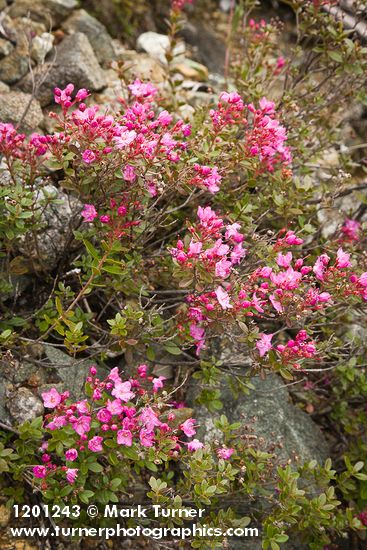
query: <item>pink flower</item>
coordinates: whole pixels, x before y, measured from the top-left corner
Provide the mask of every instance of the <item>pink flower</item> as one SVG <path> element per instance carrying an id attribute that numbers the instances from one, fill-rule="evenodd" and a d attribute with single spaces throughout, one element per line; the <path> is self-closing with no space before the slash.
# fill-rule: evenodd
<path id="1" fill-rule="evenodd" d="M 81 212 L 81 216 L 83 217 L 85 222 L 92 222 L 97 216 L 98 218 L 98 214 L 94 206 L 94 205 L 89 204 L 85 204 L 84 207 L 83 211 Z"/>
<path id="2" fill-rule="evenodd" d="M 157 94 L 158 90 L 150 83 L 143 83 L 141 80 L 137 79 L 131 84 L 127 86 L 132 94 L 133 95 L 138 98 L 143 98 L 152 97 Z"/>
<path id="3" fill-rule="evenodd" d="M 131 383 L 128 381 L 124 382 L 118 382 L 115 386 L 111 393 L 114 396 L 124 402 L 127 402 L 135 396 L 135 394 L 129 390 L 131 390 Z"/>
<path id="4" fill-rule="evenodd" d="M 315 274 L 317 279 L 324 281 L 324 273 L 330 260 L 329 256 L 326 254 L 321 254 L 317 259 L 313 267 L 313 271 Z"/>
<path id="5" fill-rule="evenodd" d="M 78 452 L 75 448 L 71 448 L 65 452 L 65 457 L 67 461 L 74 461 L 76 460 L 78 456 Z"/>
<path id="6" fill-rule="evenodd" d="M 36 478 L 41 479 L 46 477 L 47 473 L 46 467 L 42 465 L 37 465 L 33 467 L 33 474 Z"/>
<path id="7" fill-rule="evenodd" d="M 218 301 L 222 308 L 223 309 L 229 309 L 233 307 L 230 303 L 230 298 L 227 292 L 220 286 L 218 286 L 215 292 Z"/>
<path id="8" fill-rule="evenodd" d="M 124 169 L 123 175 L 125 180 L 126 181 L 133 182 L 135 181 L 137 177 L 135 172 L 135 168 L 132 166 L 128 164 L 127 164 Z"/>
<path id="9" fill-rule="evenodd" d="M 304 242 L 303 239 L 300 238 L 295 235 L 294 231 L 289 231 L 286 233 L 285 240 L 284 238 L 286 244 L 293 245 L 299 245 L 303 243 Z"/>
<path id="10" fill-rule="evenodd" d="M 66 478 L 68 482 L 68 483 L 73 484 L 75 481 L 77 477 L 78 473 L 79 470 L 75 468 L 68 468 L 66 471 Z"/>
<path id="11" fill-rule="evenodd" d="M 292 259 L 292 254 L 293 253 L 289 252 L 284 255 L 281 253 L 278 254 L 276 261 L 278 265 L 282 267 L 287 268 L 290 266 Z"/>
<path id="12" fill-rule="evenodd" d="M 89 440 L 88 445 L 88 449 L 94 452 L 99 452 L 103 450 L 102 444 L 103 440 L 104 439 L 100 436 L 95 436 Z"/>
<path id="13" fill-rule="evenodd" d="M 154 442 L 154 433 L 143 428 L 140 432 L 139 437 L 141 444 L 145 447 L 152 447 Z"/>
<path id="14" fill-rule="evenodd" d="M 262 357 L 272 348 L 271 339 L 272 341 L 273 334 L 268 335 L 264 333 L 260 334 L 261 338 L 256 342 L 256 346 L 259 351 L 260 357 Z"/>
<path id="15" fill-rule="evenodd" d="M 359 239 L 359 234 L 361 229 L 361 225 L 358 221 L 351 219 L 346 219 L 343 226 L 341 230 L 348 239 L 352 241 L 358 241 Z"/>
<path id="16" fill-rule="evenodd" d="M 106 215 L 101 215 L 99 219 L 100 219 L 101 223 L 106 224 L 108 224 L 110 221 L 110 216 Z"/>
<path id="17" fill-rule="evenodd" d="M 81 88 L 83 89 L 79 89 L 75 97 L 75 98 L 78 102 L 83 101 L 90 95 L 87 89 Z"/>
<path id="18" fill-rule="evenodd" d="M 140 378 L 146 378 L 148 370 L 148 366 L 146 364 L 142 364 L 138 366 L 137 371 Z"/>
<path id="19" fill-rule="evenodd" d="M 95 161 L 96 157 L 96 154 L 92 151 L 89 148 L 82 153 L 82 159 L 85 163 L 89 164 Z"/>
<path id="20" fill-rule="evenodd" d="M 350 256 L 350 254 L 343 251 L 340 247 L 337 252 L 336 267 L 341 268 L 351 267 Z"/>
<path id="21" fill-rule="evenodd" d="M 361 285 L 365 287 L 367 287 L 367 272 L 364 272 L 359 278 L 358 280 Z"/>
<path id="22" fill-rule="evenodd" d="M 116 399 L 112 401 L 110 400 L 108 400 L 106 406 L 106 410 L 112 414 L 113 415 L 118 415 L 122 413 L 123 409 L 123 407 L 119 399 Z"/>
<path id="23" fill-rule="evenodd" d="M 222 258 L 220 261 L 215 264 L 215 273 L 217 277 L 224 279 L 228 277 L 230 273 L 232 267 L 232 263 L 226 259 Z"/>
<path id="24" fill-rule="evenodd" d="M 129 446 L 129 447 L 132 446 L 132 435 L 131 431 L 127 430 L 119 430 L 117 433 L 117 443 L 122 445 Z"/>
<path id="25" fill-rule="evenodd" d="M 54 408 L 58 406 L 61 402 L 61 396 L 58 391 L 54 388 L 52 388 L 47 392 L 41 393 L 45 408 Z"/>
<path id="26" fill-rule="evenodd" d="M 153 392 L 156 393 L 157 393 L 159 389 L 163 388 L 164 384 L 163 383 L 164 380 L 166 380 L 166 377 L 162 376 L 158 376 L 160 377 L 155 378 L 152 380 L 153 388 Z"/>
<path id="27" fill-rule="evenodd" d="M 216 451 L 219 458 L 226 460 L 227 460 L 231 457 L 234 452 L 234 450 L 233 448 L 229 448 L 223 447 L 224 448 L 220 448 Z"/>
<path id="28" fill-rule="evenodd" d="M 152 432 L 155 426 L 159 427 L 162 423 L 158 418 L 155 412 L 149 407 L 145 407 L 141 412 L 139 418 L 141 424 L 145 427 L 147 432 Z"/>
<path id="29" fill-rule="evenodd" d="M 137 133 L 133 130 L 129 131 L 125 130 L 122 130 L 120 134 L 114 137 L 114 140 L 118 149 L 123 149 L 133 143 L 133 142 L 137 136 Z"/>
<path id="30" fill-rule="evenodd" d="M 191 452 L 195 452 L 195 451 L 204 447 L 204 444 L 197 439 L 195 439 L 187 443 L 188 450 Z"/>
<path id="31" fill-rule="evenodd" d="M 91 417 L 89 416 L 81 416 L 73 425 L 74 430 L 81 436 L 85 434 L 90 431 Z"/>
<path id="32" fill-rule="evenodd" d="M 100 409 L 97 414 L 97 419 L 102 423 L 107 423 L 111 420 L 112 416 L 111 412 L 106 408 L 102 408 L 104 409 Z"/>
<path id="33" fill-rule="evenodd" d="M 76 407 L 79 413 L 84 414 L 88 413 L 89 411 L 89 407 L 88 402 L 86 399 L 81 401 L 76 404 Z"/>
<path id="34" fill-rule="evenodd" d="M 197 341 L 197 345 L 196 352 L 198 356 L 200 352 L 200 351 L 205 348 L 205 329 L 195 324 L 191 324 L 190 327 L 190 334 L 193 339 Z"/>
<path id="35" fill-rule="evenodd" d="M 187 437 L 191 437 L 196 434 L 196 430 L 194 428 L 196 421 L 195 419 L 189 419 L 180 425 L 180 428 L 184 433 Z"/>

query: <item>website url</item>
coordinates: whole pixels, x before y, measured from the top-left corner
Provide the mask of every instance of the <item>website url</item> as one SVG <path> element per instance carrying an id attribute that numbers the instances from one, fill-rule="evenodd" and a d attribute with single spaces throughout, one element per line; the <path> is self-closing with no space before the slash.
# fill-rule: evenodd
<path id="1" fill-rule="evenodd" d="M 11 537 L 49 538 L 47 537 L 98 537 L 107 540 L 114 538 L 125 538 L 145 537 L 159 540 L 167 538 L 182 539 L 182 540 L 194 537 L 204 538 L 235 537 L 259 537 L 259 532 L 257 528 L 230 528 L 224 531 L 217 527 L 201 526 L 195 524 L 190 527 L 162 527 L 151 528 L 138 526 L 129 528 L 117 524 L 115 527 L 105 527 L 101 528 L 87 527 L 66 527 L 56 526 L 52 528 L 38 527 L 29 528 L 25 527 L 19 527 L 9 528 Z"/>

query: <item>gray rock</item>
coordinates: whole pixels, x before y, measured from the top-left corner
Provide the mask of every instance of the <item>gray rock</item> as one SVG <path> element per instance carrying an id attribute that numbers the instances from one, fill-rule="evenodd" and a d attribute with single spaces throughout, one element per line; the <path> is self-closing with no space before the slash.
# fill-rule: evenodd
<path id="1" fill-rule="evenodd" d="M 30 94 L 23 93 L 23 92 L 12 91 L 8 93 L 0 93 L 0 120 L 4 122 L 9 122 L 17 125 L 20 121 L 32 97 Z M 21 131 L 33 131 L 43 122 L 43 114 L 40 106 L 37 100 L 33 99 L 20 127 Z"/>
<path id="2" fill-rule="evenodd" d="M 0 79 L 7 84 L 14 84 L 22 78 L 27 74 L 29 68 L 27 55 L 21 52 L 19 48 L 16 48 L 6 57 L 0 60 Z"/>
<path id="3" fill-rule="evenodd" d="M 195 21 L 195 23 L 191 22 L 186 23 L 181 33 L 186 43 L 189 44 L 195 48 L 195 59 L 206 66 L 210 72 L 223 74 L 226 46 L 222 38 L 205 22 Z"/>
<path id="4" fill-rule="evenodd" d="M 71 397 L 76 400 L 81 398 L 84 394 L 84 385 L 91 366 L 97 366 L 94 360 L 82 359 L 74 359 L 59 349 L 50 345 L 45 345 L 45 349 L 46 355 L 50 362 L 54 366 L 59 366 L 53 371 L 57 374 L 61 381 L 58 385 L 59 391 L 70 391 Z M 100 367 L 97 368 L 98 375 L 103 378 L 107 375 L 107 371 L 103 371 Z M 46 390 L 44 387 L 40 389 L 40 393 Z M 54 388 L 55 384 L 49 386 Z"/>
<path id="5" fill-rule="evenodd" d="M 81 9 L 82 10 L 76 10 L 64 23 L 62 28 L 71 35 L 76 32 L 80 32 L 86 35 L 93 49 L 98 61 L 102 66 L 106 66 L 109 62 L 115 58 L 115 52 L 112 39 L 108 33 L 104 25 L 95 18 L 88 14 L 85 10 Z"/>
<path id="6" fill-rule="evenodd" d="M 56 49 L 56 56 L 54 61 L 47 62 L 42 66 L 37 68 L 34 72 L 36 81 L 40 82 L 42 81 L 37 98 L 43 107 L 53 103 L 53 89 L 56 87 L 64 88 L 68 83 L 73 83 L 76 88 L 86 88 L 92 91 L 97 91 L 102 89 L 106 84 L 106 80 L 87 37 L 81 33 L 76 33 L 66 37 Z M 22 91 L 29 92 L 32 90 L 32 80 L 29 74 L 17 85 Z"/>
<path id="7" fill-rule="evenodd" d="M 237 400 L 233 398 L 232 394 L 228 386 L 223 384 L 222 391 L 222 398 L 224 405 L 224 413 L 230 422 L 241 422 L 251 427 L 253 434 L 265 448 L 276 455 L 277 460 L 283 463 L 290 460 L 303 462 L 314 459 L 322 464 L 329 455 L 328 446 L 322 432 L 309 416 L 290 402 L 288 392 L 281 378 L 276 375 L 268 375 L 264 381 L 259 378 L 252 378 L 251 382 L 255 388 L 249 395 L 240 394 Z M 195 409 L 195 417 L 200 425 L 197 436 L 206 442 L 212 441 L 220 436 L 220 433 L 214 425 L 215 416 L 212 414 L 208 415 L 207 410 L 203 407 Z M 194 397 L 199 389 L 193 387 L 190 391 L 188 402 L 192 407 Z"/>
<path id="8" fill-rule="evenodd" d="M 31 51 L 30 51 L 32 59 L 39 64 L 43 63 L 47 55 L 52 49 L 54 40 L 54 36 L 52 34 L 45 32 L 40 35 L 33 38 L 31 45 Z"/>
<path id="9" fill-rule="evenodd" d="M 77 6 L 77 0 L 16 0 L 12 5 L 9 12 L 11 17 L 25 17 L 29 16 L 32 20 L 43 22 L 49 29 L 50 25 L 53 28 L 57 27 Z"/>
<path id="10" fill-rule="evenodd" d="M 7 403 L 7 407 L 12 418 L 19 424 L 32 420 L 37 417 L 43 415 L 44 409 L 43 405 L 40 399 L 31 392 L 28 388 L 21 387 L 10 394 Z"/>
<path id="11" fill-rule="evenodd" d="M 166 55 L 170 45 L 170 40 L 168 36 L 154 32 L 150 31 L 141 34 L 137 40 L 137 49 L 144 51 L 150 55 L 153 58 L 165 65 L 167 64 Z M 181 42 L 175 47 L 173 53 L 177 62 L 177 58 L 181 56 L 185 53 L 185 46 L 183 42 Z"/>
<path id="12" fill-rule="evenodd" d="M 12 43 L 10 41 L 3 38 L 0 38 L 0 59 L 7 56 L 8 55 L 13 51 L 14 47 Z"/>
<path id="13" fill-rule="evenodd" d="M 76 199 L 67 195 L 52 185 L 47 185 L 37 191 L 36 203 L 43 209 L 41 220 L 44 228 L 37 236 L 37 244 L 34 240 L 33 235 L 26 235 L 21 242 L 19 246 L 19 250 L 25 257 L 30 259 L 34 265 L 34 269 L 40 269 L 44 271 L 49 271 L 56 267 L 59 260 L 63 255 L 65 250 L 68 246 L 74 222 L 82 208 L 81 203 Z"/>

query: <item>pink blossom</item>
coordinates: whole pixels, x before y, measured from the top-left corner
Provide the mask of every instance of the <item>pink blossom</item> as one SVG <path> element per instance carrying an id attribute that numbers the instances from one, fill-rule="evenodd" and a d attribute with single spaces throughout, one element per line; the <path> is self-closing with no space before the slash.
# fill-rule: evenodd
<path id="1" fill-rule="evenodd" d="M 330 260 L 329 256 L 326 254 L 321 254 L 317 259 L 313 267 L 313 271 L 315 274 L 317 279 L 322 280 L 324 280 L 324 273 Z"/>
<path id="2" fill-rule="evenodd" d="M 350 261 L 350 254 L 343 251 L 340 247 L 337 252 L 336 266 L 339 268 L 344 268 L 349 267 L 352 265 Z"/>
<path id="3" fill-rule="evenodd" d="M 98 214 L 93 204 L 85 204 L 84 207 L 83 211 L 81 212 L 81 216 L 83 217 L 85 222 L 92 222 L 97 216 L 98 218 Z"/>
<path id="4" fill-rule="evenodd" d="M 273 334 L 269 334 L 261 333 L 260 335 L 261 339 L 256 342 L 256 346 L 259 351 L 260 357 L 263 357 L 272 347 L 271 341 L 273 337 Z"/>
<path id="5" fill-rule="evenodd" d="M 75 481 L 77 477 L 78 473 L 79 470 L 75 468 L 68 468 L 66 471 L 66 478 L 68 482 L 68 483 L 73 484 Z"/>
<path id="6" fill-rule="evenodd" d="M 89 412 L 89 408 L 88 401 L 85 399 L 76 404 L 76 407 L 79 413 L 84 414 L 88 413 Z"/>
<path id="7" fill-rule="evenodd" d="M 89 440 L 88 445 L 88 449 L 94 452 L 99 452 L 103 450 L 102 441 L 103 443 L 103 438 L 100 436 L 95 436 Z"/>
<path id="8" fill-rule="evenodd" d="M 109 408 L 102 408 L 104 409 L 100 409 L 97 413 L 97 419 L 102 423 L 107 423 L 111 420 L 112 416 L 112 413 L 107 409 Z"/>
<path id="9" fill-rule="evenodd" d="M 134 393 L 130 391 L 131 389 L 131 383 L 128 381 L 124 382 L 118 382 L 115 386 L 111 393 L 114 396 L 124 402 L 127 402 L 134 397 Z"/>
<path id="10" fill-rule="evenodd" d="M 123 175 L 125 180 L 126 181 L 133 182 L 135 181 L 137 177 L 135 172 L 135 168 L 132 166 L 128 164 L 127 164 L 124 169 Z"/>
<path id="11" fill-rule="evenodd" d="M 67 461 L 74 461 L 76 460 L 78 456 L 78 451 L 74 448 L 70 448 L 72 449 L 68 449 L 65 453 L 65 457 Z"/>
<path id="12" fill-rule="evenodd" d="M 289 252 L 284 255 L 281 253 L 278 254 L 276 261 L 278 265 L 282 267 L 287 268 L 290 266 L 292 259 L 292 254 L 293 253 Z"/>
<path id="13" fill-rule="evenodd" d="M 46 467 L 42 465 L 37 465 L 33 467 L 33 474 L 36 478 L 41 479 L 46 477 L 47 473 Z"/>
<path id="14" fill-rule="evenodd" d="M 365 287 L 367 287 L 367 272 L 364 272 L 359 278 L 358 280 L 361 285 Z"/>
<path id="15" fill-rule="evenodd" d="M 187 419 L 185 422 L 180 425 L 180 428 L 188 438 L 196 434 L 195 426 L 196 420 L 191 418 L 192 419 Z"/>
<path id="16" fill-rule="evenodd" d="M 196 347 L 197 345 L 196 351 L 197 355 L 199 355 L 201 350 L 205 348 L 205 329 L 195 324 L 191 324 L 190 327 L 190 334 L 193 339 L 197 341 Z"/>
<path id="17" fill-rule="evenodd" d="M 61 402 L 61 396 L 58 391 L 54 388 L 52 388 L 47 392 L 41 393 L 44 404 L 45 408 L 54 408 L 58 406 Z"/>
<path id="18" fill-rule="evenodd" d="M 84 162 L 88 164 L 93 163 L 96 159 L 96 154 L 92 151 L 89 148 L 82 153 L 82 158 Z"/>
<path id="19" fill-rule="evenodd" d="M 138 366 L 137 371 L 140 378 L 146 378 L 148 370 L 148 366 L 146 364 L 142 364 Z"/>
<path id="20" fill-rule="evenodd" d="M 227 460 L 231 457 L 235 450 L 232 448 L 223 447 L 216 450 L 218 457 L 222 459 Z"/>
<path id="21" fill-rule="evenodd" d="M 130 91 L 135 97 L 140 98 L 145 98 L 152 97 L 157 94 L 157 89 L 150 83 L 143 83 L 141 80 L 137 79 L 131 84 L 128 87 Z"/>
<path id="22" fill-rule="evenodd" d="M 151 407 L 145 407 L 141 412 L 139 418 L 140 423 L 145 427 L 147 432 L 151 432 L 154 428 L 154 427 L 158 427 L 162 424 L 160 420 L 158 418 L 156 414 L 152 409 Z"/>
<path id="23" fill-rule="evenodd" d="M 222 308 L 223 309 L 229 309 L 234 307 L 230 304 L 230 298 L 227 292 L 220 286 L 218 286 L 215 292 L 218 301 Z"/>
<path id="24" fill-rule="evenodd" d="M 116 399 L 112 401 L 110 400 L 108 400 L 106 406 L 107 411 L 111 413 L 111 415 L 118 415 L 122 413 L 123 407 L 119 399 Z"/>
<path id="25" fill-rule="evenodd" d="M 122 445 L 129 446 L 129 447 L 132 446 L 132 435 L 131 431 L 127 430 L 119 430 L 117 433 L 117 443 Z"/>
<path id="26" fill-rule="evenodd" d="M 224 279 L 228 277 L 231 271 L 232 266 L 231 262 L 223 258 L 215 264 L 215 275 L 220 278 Z"/>
<path id="27" fill-rule="evenodd" d="M 133 130 L 129 131 L 125 129 L 124 129 L 122 130 L 121 130 L 120 134 L 116 136 L 113 138 L 115 142 L 118 149 L 123 149 L 132 144 L 136 138 L 137 137 L 137 133 Z"/>
<path id="28" fill-rule="evenodd" d="M 142 430 L 141 428 L 139 435 L 140 443 L 145 447 L 152 447 L 154 443 L 154 433 L 149 431 L 148 430 L 143 428 Z"/>
<path id="29" fill-rule="evenodd" d="M 89 416 L 81 416 L 73 425 L 74 430 L 81 436 L 85 434 L 90 431 L 91 417 Z"/>
<path id="30" fill-rule="evenodd" d="M 195 439 L 187 443 L 188 450 L 191 452 L 195 452 L 195 451 L 204 447 L 204 444 L 197 439 Z"/>
<path id="31" fill-rule="evenodd" d="M 155 378 L 152 380 L 153 388 L 153 392 L 157 394 L 158 390 L 164 387 L 163 381 L 166 380 L 166 377 L 162 376 L 158 376 L 160 377 Z"/>
<path id="32" fill-rule="evenodd" d="M 353 241 L 358 241 L 359 239 L 359 234 L 361 229 L 361 225 L 358 221 L 351 219 L 346 219 L 341 229 L 342 233 L 350 240 Z"/>
<path id="33" fill-rule="evenodd" d="M 297 237 L 294 231 L 288 231 L 284 239 L 286 244 L 293 245 L 299 245 L 303 243 L 304 242 L 302 238 Z"/>

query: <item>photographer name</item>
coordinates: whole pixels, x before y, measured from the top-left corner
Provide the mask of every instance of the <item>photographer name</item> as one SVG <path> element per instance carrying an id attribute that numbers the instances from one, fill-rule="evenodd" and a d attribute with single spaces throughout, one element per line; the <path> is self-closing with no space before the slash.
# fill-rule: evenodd
<path id="1" fill-rule="evenodd" d="M 166 518 L 202 518 L 205 511 L 205 509 L 186 508 L 165 508 L 159 505 L 153 505 L 148 508 L 144 508 L 141 504 L 135 507 L 121 508 L 116 505 L 106 505 L 104 511 L 104 517 L 119 518 L 117 517 L 128 518 L 146 518 L 151 517 L 152 511 L 155 518 L 165 517 Z"/>

